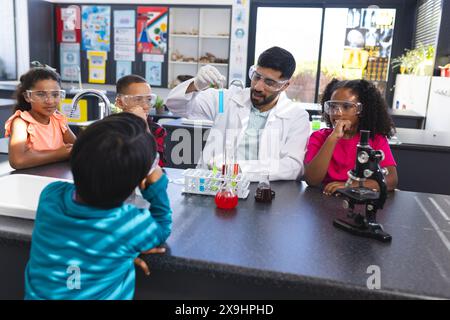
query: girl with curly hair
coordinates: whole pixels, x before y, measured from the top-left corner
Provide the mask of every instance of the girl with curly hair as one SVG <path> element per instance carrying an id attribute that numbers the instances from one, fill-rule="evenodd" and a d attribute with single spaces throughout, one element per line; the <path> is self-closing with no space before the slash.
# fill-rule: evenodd
<path id="1" fill-rule="evenodd" d="M 387 140 L 395 133 L 394 125 L 387 111 L 387 103 L 377 88 L 367 80 L 348 80 L 340 81 L 333 79 L 326 87 L 321 101 L 323 117 L 328 127 L 315 132 L 310 136 L 305 157 L 305 181 L 312 186 L 322 186 L 324 194 L 333 195 L 337 190 L 345 187 L 345 183 L 348 178 L 347 172 L 354 168 L 358 143 L 360 139 L 360 130 L 370 130 L 370 136 L 369 143 L 373 149 L 383 151 L 385 156 L 380 166 L 387 169 L 389 173 L 386 177 L 386 183 L 389 191 L 394 190 L 398 182 L 396 164 Z M 378 183 L 374 180 L 369 179 L 364 182 L 364 186 L 379 191 Z"/>

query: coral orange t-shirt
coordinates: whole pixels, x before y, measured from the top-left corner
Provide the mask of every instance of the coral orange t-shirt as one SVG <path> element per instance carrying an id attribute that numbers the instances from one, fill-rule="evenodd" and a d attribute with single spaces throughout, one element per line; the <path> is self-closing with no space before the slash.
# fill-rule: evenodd
<path id="1" fill-rule="evenodd" d="M 13 120 L 19 117 L 25 121 L 28 124 L 27 129 L 28 137 L 27 144 L 29 148 L 37 151 L 52 150 L 56 150 L 64 145 L 63 135 L 68 130 L 66 117 L 58 112 L 57 111 L 51 116 L 48 124 L 43 124 L 36 121 L 28 111 L 22 111 L 18 110 L 5 122 L 5 137 L 11 136 L 11 128 Z"/>
<path id="2" fill-rule="evenodd" d="M 355 136 L 349 139 L 339 139 L 334 150 L 328 167 L 327 174 L 323 181 L 323 185 L 333 181 L 346 181 L 348 178 L 347 172 L 353 169 L 355 165 L 357 149 L 357 145 L 360 139 L 360 135 L 358 132 Z M 308 143 L 304 162 L 307 164 L 312 161 L 319 151 L 327 138 L 333 131 L 333 129 L 322 129 L 313 133 L 310 137 Z M 369 145 L 375 150 L 382 150 L 385 156 L 384 160 L 380 162 L 380 167 L 396 166 L 396 164 L 386 137 L 376 133 L 374 139 L 369 139 Z"/>

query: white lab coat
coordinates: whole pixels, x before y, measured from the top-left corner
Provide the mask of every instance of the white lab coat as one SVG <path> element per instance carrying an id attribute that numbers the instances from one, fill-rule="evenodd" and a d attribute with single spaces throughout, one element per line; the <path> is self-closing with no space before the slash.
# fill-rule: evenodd
<path id="1" fill-rule="evenodd" d="M 226 158 L 229 162 L 231 150 L 236 149 L 243 137 L 248 124 L 251 109 L 250 88 L 242 89 L 235 87 L 224 89 L 224 108 L 223 113 L 219 113 L 219 95 L 217 89 L 208 89 L 203 91 L 186 94 L 186 89 L 193 80 L 189 79 L 172 89 L 167 98 L 166 105 L 174 114 L 190 119 L 203 119 L 215 121 L 207 140 L 202 157 L 204 163 L 211 164 L 213 160 L 219 167 L 222 162 L 225 149 L 227 154 Z M 280 96 L 276 106 L 272 108 L 260 137 L 258 153 L 258 160 L 237 160 L 243 172 L 249 176 L 250 180 L 257 181 L 264 174 L 269 174 L 270 180 L 295 180 L 304 174 L 303 162 L 306 150 L 306 146 L 310 131 L 309 118 L 308 113 L 298 104 L 287 98 L 284 91 Z"/>

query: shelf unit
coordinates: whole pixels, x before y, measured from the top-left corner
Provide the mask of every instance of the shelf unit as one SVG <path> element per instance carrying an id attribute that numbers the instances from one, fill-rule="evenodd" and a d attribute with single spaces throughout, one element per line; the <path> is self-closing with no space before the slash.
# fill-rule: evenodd
<path id="1" fill-rule="evenodd" d="M 208 53 L 213 54 L 216 58 L 225 59 L 229 62 L 231 19 L 231 7 L 227 8 L 222 7 L 218 8 L 184 7 L 171 7 L 169 15 L 169 45 L 168 85 L 170 89 L 175 86 L 178 75 L 186 75 L 195 76 L 199 68 L 207 64 L 213 65 L 228 79 L 229 67 L 229 63 L 209 63 L 199 62 L 200 57 L 204 56 Z M 180 58 L 180 56 L 187 58 L 193 58 L 196 62 L 191 62 L 174 60 L 174 58 Z"/>

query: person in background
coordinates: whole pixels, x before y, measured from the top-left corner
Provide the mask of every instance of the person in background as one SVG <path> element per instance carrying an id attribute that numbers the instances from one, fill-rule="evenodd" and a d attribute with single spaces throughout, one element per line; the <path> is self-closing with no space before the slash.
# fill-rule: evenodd
<path id="1" fill-rule="evenodd" d="M 117 81 L 116 88 L 117 96 L 115 106 L 124 111 L 133 113 L 144 119 L 147 123 L 151 132 L 155 138 L 157 143 L 157 149 L 160 158 L 159 163 L 161 167 L 165 166 L 166 162 L 164 154 L 165 146 L 165 138 L 167 134 L 166 130 L 149 116 L 150 109 L 155 104 L 157 96 L 153 94 L 150 86 L 145 79 L 137 75 L 128 75 L 121 78 Z"/>
<path id="2" fill-rule="evenodd" d="M 146 123 L 136 115 L 128 113 L 118 113 L 95 122 L 82 132 L 73 147 L 70 162 L 74 183 L 60 181 L 49 184 L 41 193 L 32 237 L 30 256 L 25 273 L 25 299 L 132 299 L 134 295 L 135 281 L 135 270 L 133 261 L 149 273 L 144 261 L 137 257 L 141 253 L 163 252 L 162 248 L 154 248 L 165 242 L 171 232 L 172 214 L 167 193 L 168 179 L 157 164 L 156 142 L 147 129 Z M 142 209 L 125 202 L 138 185 L 144 198 L 150 202 L 150 209 Z"/>
<path id="3" fill-rule="evenodd" d="M 303 174 L 303 161 L 310 128 L 308 114 L 301 105 L 288 99 L 285 93 L 296 67 L 295 60 L 291 53 L 281 47 L 272 47 L 261 53 L 255 66 L 250 67 L 249 74 L 251 88 L 240 88 L 233 86 L 228 89 L 222 89 L 226 78 L 215 68 L 209 64 L 200 68 L 196 77 L 180 84 L 171 90 L 165 104 L 174 114 L 191 119 L 202 119 L 214 122 L 198 165 L 221 166 L 230 154 L 235 154 L 235 160 L 249 179 L 254 181 L 266 173 L 271 180 L 294 180 Z M 231 148 L 225 157 L 225 148 Z"/>
<path id="4" fill-rule="evenodd" d="M 10 137 L 9 144 L 9 161 L 11 166 L 16 169 L 22 169 L 60 161 L 68 159 L 73 144 L 76 138 L 68 126 L 66 117 L 57 110 L 60 102 L 65 96 L 65 91 L 61 89 L 61 83 L 60 76 L 54 71 L 47 67 L 35 67 L 20 77 L 20 81 L 15 94 L 17 101 L 15 112 L 5 123 L 5 136 Z"/>
<path id="5" fill-rule="evenodd" d="M 322 186 L 324 194 L 331 195 L 337 190 L 344 187 L 348 177 L 347 172 L 354 168 L 358 143 L 360 139 L 360 130 L 370 130 L 369 145 L 376 150 L 382 150 L 386 158 L 380 163 L 381 167 L 387 168 L 389 173 L 386 177 L 386 183 L 389 191 L 394 190 L 398 182 L 396 164 L 387 140 L 395 133 L 394 126 L 387 109 L 387 103 L 377 88 L 367 80 L 358 80 L 340 81 L 333 79 L 325 88 L 322 100 L 322 105 L 324 113 L 324 119 L 328 127 L 312 133 L 308 143 L 305 161 L 305 181 L 312 186 Z M 369 179 L 364 182 L 364 187 L 379 190 L 378 182 Z"/>

